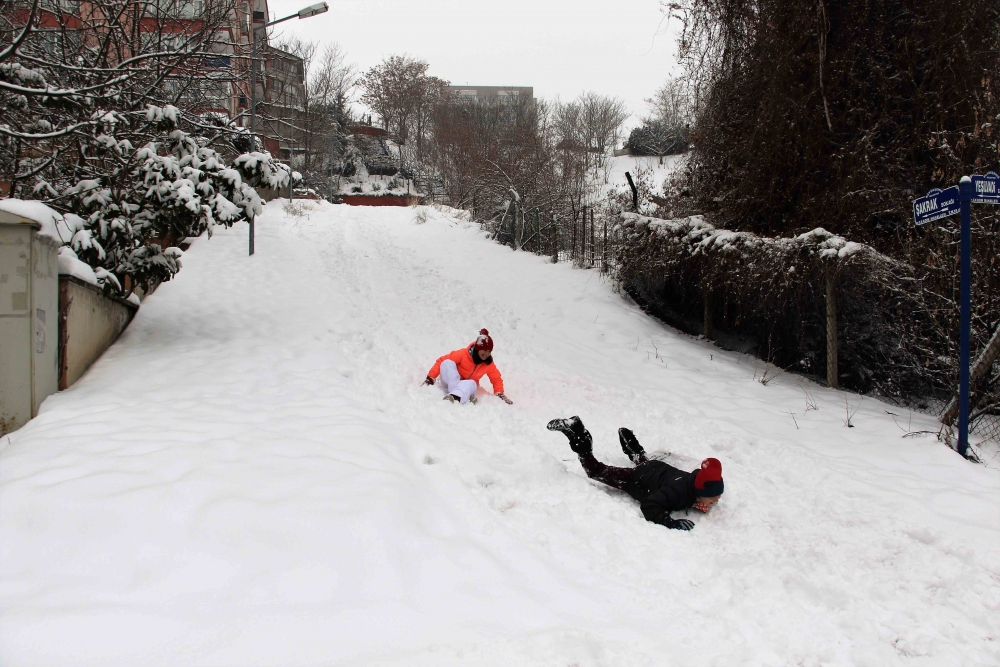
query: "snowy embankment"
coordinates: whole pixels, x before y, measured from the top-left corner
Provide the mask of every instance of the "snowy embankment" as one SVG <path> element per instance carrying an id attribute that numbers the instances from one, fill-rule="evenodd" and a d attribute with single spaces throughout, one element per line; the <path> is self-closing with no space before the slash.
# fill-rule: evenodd
<path id="1" fill-rule="evenodd" d="M 629 188 L 625 174 L 629 172 L 635 180 L 648 173 L 649 183 L 652 187 L 652 194 L 661 195 L 664 182 L 670 175 L 684 164 L 685 154 L 660 157 L 638 156 L 620 156 L 608 158 L 607 177 L 607 185 L 601 189 L 602 195 L 610 188 L 616 188 L 624 192 L 628 192 Z"/>
<path id="2" fill-rule="evenodd" d="M 45 665 L 608 665 L 996 665 L 1000 659 L 1000 473 L 965 462 L 929 435 L 903 438 L 903 430 L 935 429 L 933 419 L 818 387 L 785 374 L 762 386 L 755 362 L 669 330 L 614 293 L 596 274 L 489 243 L 473 225 L 430 212 L 427 224 L 414 224 L 415 210 L 318 205 L 305 216 L 288 217 L 272 202 L 258 224 L 257 255 L 247 258 L 245 224 L 194 242 L 179 276 L 148 298 L 124 337 L 73 388 L 47 399 L 38 418 L 0 443 L 0 662 L 6 667 Z M 723 460 L 726 487 L 724 500 L 688 534 L 647 523 L 630 497 L 587 480 L 562 436 L 544 430 L 547 419 L 579 413 L 594 434 L 597 457 L 625 466 L 615 429 L 627 424 L 648 448 Z M 436 356 L 467 343 L 483 325 L 490 329 L 513 407 L 485 394 L 477 406 L 454 406 L 420 382 Z M 855 416 L 845 427 L 845 402 Z"/>

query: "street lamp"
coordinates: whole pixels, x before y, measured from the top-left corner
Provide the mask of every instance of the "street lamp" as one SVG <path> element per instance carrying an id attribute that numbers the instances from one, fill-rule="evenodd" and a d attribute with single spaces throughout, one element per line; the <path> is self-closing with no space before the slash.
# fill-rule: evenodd
<path id="1" fill-rule="evenodd" d="M 251 84 L 250 99 L 251 114 L 250 129 L 251 151 L 255 151 L 256 145 L 255 125 L 256 121 L 256 92 L 257 70 L 257 28 L 253 23 L 253 18 L 251 14 L 252 50 Z M 291 15 L 268 22 L 259 27 L 263 30 L 274 25 L 294 18 L 305 19 L 327 12 L 329 8 L 327 2 L 319 2 L 306 7 Z M 249 254 L 254 255 L 254 216 L 250 216 L 249 227 Z"/>

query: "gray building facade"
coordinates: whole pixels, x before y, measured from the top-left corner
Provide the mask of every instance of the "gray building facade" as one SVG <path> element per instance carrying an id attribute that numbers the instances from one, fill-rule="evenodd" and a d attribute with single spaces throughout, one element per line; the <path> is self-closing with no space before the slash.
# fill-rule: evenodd
<path id="1" fill-rule="evenodd" d="M 533 100 L 533 87 L 517 86 L 487 86 L 465 85 L 449 85 L 448 90 L 462 100 L 473 102 L 487 102 L 507 101 L 512 102 L 522 100 Z"/>

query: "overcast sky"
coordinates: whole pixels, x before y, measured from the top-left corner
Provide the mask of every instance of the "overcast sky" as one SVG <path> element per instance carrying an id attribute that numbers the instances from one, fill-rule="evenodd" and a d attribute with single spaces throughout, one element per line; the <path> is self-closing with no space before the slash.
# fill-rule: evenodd
<path id="1" fill-rule="evenodd" d="M 586 89 L 623 98 L 632 114 L 645 114 L 645 101 L 674 69 L 676 19 L 668 24 L 661 12 L 659 0 L 506 0 L 488 3 L 471 0 L 328 0 L 330 12 L 309 19 L 289 21 L 276 27 L 277 35 L 290 33 L 309 40 L 338 41 L 361 72 L 390 55 L 407 54 L 430 62 L 430 73 L 455 84 L 533 86 L 536 97 L 571 99 Z M 268 0 L 272 18 L 293 14 L 313 0 Z"/>

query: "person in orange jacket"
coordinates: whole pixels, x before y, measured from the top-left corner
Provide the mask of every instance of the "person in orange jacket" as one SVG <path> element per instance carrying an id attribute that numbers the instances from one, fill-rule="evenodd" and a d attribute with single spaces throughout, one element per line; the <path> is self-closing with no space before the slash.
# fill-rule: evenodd
<path id="1" fill-rule="evenodd" d="M 439 358 L 429 371 L 425 380 L 425 385 L 433 385 L 439 376 L 446 394 L 444 398 L 452 402 L 476 402 L 475 395 L 480 377 L 485 375 L 489 378 L 494 390 L 494 394 L 508 404 L 512 404 L 511 400 L 505 396 L 502 377 L 492 359 L 493 341 L 485 327 L 480 332 L 476 340 L 468 346 L 451 352 Z"/>

